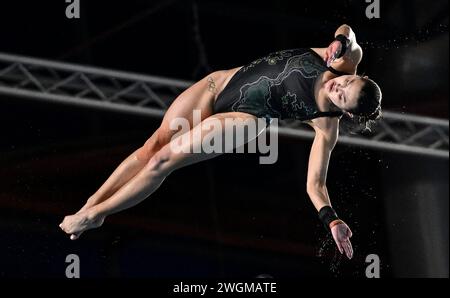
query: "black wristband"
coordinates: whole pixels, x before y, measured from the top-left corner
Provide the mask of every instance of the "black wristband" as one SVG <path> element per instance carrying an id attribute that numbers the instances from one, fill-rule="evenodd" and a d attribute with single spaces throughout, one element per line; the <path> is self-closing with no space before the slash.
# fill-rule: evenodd
<path id="1" fill-rule="evenodd" d="M 335 37 L 336 42 L 337 41 L 340 41 L 342 45 L 342 48 L 340 52 L 337 56 L 336 59 L 338 59 L 344 56 L 347 50 L 349 45 L 350 45 L 350 41 L 345 35 L 341 34 L 340 34 Z"/>
<path id="2" fill-rule="evenodd" d="M 324 206 L 319 212 L 319 219 L 321 220 L 325 227 L 327 231 L 330 231 L 330 226 L 329 228 L 330 223 L 336 220 L 340 220 L 339 219 L 335 211 L 332 207 L 328 206 Z"/>

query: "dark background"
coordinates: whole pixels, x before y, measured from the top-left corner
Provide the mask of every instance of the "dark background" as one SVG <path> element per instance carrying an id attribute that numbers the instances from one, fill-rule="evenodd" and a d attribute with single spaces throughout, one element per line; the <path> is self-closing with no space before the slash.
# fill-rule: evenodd
<path id="1" fill-rule="evenodd" d="M 100 230 L 88 232 L 77 242 L 69 241 L 57 226 L 64 216 L 75 212 L 104 181 L 119 163 L 150 136 L 159 123 L 154 119 L 32 101 L 0 96 L 0 121 L 3 137 L 0 142 L 0 277 L 64 277 L 66 254 L 77 253 L 82 261 L 82 277 L 253 277 L 263 273 L 278 277 L 334 277 L 365 278 L 365 256 L 377 253 L 381 259 L 383 277 L 448 277 L 448 159 L 443 159 L 368 150 L 340 145 L 334 150 L 328 177 L 329 192 L 335 207 L 353 230 L 356 255 L 352 261 L 341 260 L 317 219 L 316 214 L 305 192 L 306 169 L 311 142 L 284 138 L 280 140 L 279 163 L 269 166 L 260 166 L 256 155 L 228 155 L 174 172 L 152 197 L 137 207 L 111 217 Z M 81 20 L 68 20 L 65 16 L 65 2 L 61 1 L 3 1 L 0 5 L 0 52 L 58 60 L 196 81 L 211 71 L 239 66 L 275 50 L 300 47 L 327 47 L 339 25 L 346 23 L 352 26 L 365 54 L 360 70 L 379 82 L 384 94 L 383 108 L 387 110 L 448 119 L 448 1 L 381 1 L 381 19 L 368 20 L 365 15 L 365 1 L 217 1 L 81 1 Z"/>

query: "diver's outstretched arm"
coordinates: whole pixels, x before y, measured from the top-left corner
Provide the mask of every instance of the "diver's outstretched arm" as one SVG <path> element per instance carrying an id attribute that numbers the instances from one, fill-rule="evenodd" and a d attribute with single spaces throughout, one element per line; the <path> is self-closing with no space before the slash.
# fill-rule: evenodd
<path id="1" fill-rule="evenodd" d="M 341 254 L 345 252 L 347 256 L 350 260 L 353 256 L 353 249 L 350 240 L 352 233 L 349 227 L 341 220 L 337 216 L 332 208 L 326 184 L 326 180 L 329 162 L 331 153 L 337 142 L 338 136 L 338 129 L 329 130 L 333 132 L 323 132 L 322 130 L 315 128 L 316 133 L 311 150 L 308 168 L 307 183 L 307 192 L 312 202 L 319 213 L 320 218 L 327 226 L 326 228 L 331 231 L 332 235 Z"/>

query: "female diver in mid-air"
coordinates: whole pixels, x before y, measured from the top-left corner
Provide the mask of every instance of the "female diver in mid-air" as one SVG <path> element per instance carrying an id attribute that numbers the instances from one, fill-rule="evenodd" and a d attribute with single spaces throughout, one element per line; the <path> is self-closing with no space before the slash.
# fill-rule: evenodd
<path id="1" fill-rule="evenodd" d="M 364 122 L 375 120 L 381 116 L 381 91 L 377 84 L 368 78 L 356 75 L 358 66 L 362 58 L 362 48 L 357 44 L 354 32 L 348 25 L 343 25 L 335 32 L 335 39 L 328 48 L 296 49 L 275 52 L 242 67 L 214 72 L 199 81 L 179 95 L 167 111 L 160 126 L 144 144 L 123 161 L 107 180 L 76 214 L 65 217 L 60 227 L 73 240 L 78 239 L 84 231 L 101 226 L 107 216 L 131 207 L 141 202 L 155 192 L 169 174 L 179 168 L 216 157 L 219 153 L 190 153 L 186 151 L 176 152 L 170 148 L 173 142 L 179 145 L 181 138 L 190 140 L 186 146 L 193 147 L 202 140 L 193 135 L 222 137 L 234 130 L 227 119 L 250 120 L 264 118 L 269 122 L 274 118 L 299 120 L 311 126 L 315 131 L 315 136 L 311 150 L 308 168 L 307 183 L 307 193 L 318 212 L 320 219 L 331 233 L 341 254 L 345 253 L 348 258 L 352 258 L 353 252 L 350 240 L 352 233 L 347 224 L 339 219 L 331 205 L 326 185 L 327 170 L 331 153 L 338 140 L 339 124 L 342 116 L 357 117 Z M 201 110 L 201 122 L 183 135 L 176 135 L 177 131 L 171 129 L 170 122 L 177 117 L 189 120 L 192 128 L 194 110 Z M 207 125 L 213 121 L 220 122 L 221 126 Z M 263 126 L 257 134 L 261 133 L 267 128 Z M 249 137 L 243 143 L 254 140 Z M 244 144 L 236 144 L 237 148 Z"/>

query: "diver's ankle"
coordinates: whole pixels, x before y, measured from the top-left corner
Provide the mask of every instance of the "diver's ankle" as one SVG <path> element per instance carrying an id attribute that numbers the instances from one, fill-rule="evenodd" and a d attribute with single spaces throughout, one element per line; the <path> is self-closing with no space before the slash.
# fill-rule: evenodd
<path id="1" fill-rule="evenodd" d="M 95 221 L 100 217 L 99 213 L 96 209 L 94 205 L 93 207 L 88 208 L 86 211 L 86 216 L 89 221 Z"/>

